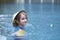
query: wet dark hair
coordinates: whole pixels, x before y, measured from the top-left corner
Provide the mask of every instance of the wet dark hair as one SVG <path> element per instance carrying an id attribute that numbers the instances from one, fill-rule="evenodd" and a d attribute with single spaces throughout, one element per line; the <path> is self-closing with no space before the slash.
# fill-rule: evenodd
<path id="1" fill-rule="evenodd" d="M 25 10 L 21 10 L 23 11 L 18 12 L 13 21 L 13 26 L 16 27 L 19 25 L 18 23 L 20 19 L 20 16 L 22 15 L 19 15 L 23 12 L 26 13 L 26 11 Z M 27 18 L 27 15 L 26 16 Z"/>

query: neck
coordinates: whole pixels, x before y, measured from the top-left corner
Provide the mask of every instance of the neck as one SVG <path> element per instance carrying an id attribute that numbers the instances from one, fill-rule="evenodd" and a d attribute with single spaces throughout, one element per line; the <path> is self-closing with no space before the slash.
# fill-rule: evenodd
<path id="1" fill-rule="evenodd" d="M 25 27 L 20 25 L 19 24 L 19 28 L 23 29 Z"/>

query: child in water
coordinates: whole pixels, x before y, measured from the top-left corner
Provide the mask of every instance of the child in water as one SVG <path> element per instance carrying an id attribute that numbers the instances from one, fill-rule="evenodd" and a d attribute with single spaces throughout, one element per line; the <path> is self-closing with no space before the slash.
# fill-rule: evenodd
<path id="1" fill-rule="evenodd" d="M 27 20 L 27 16 L 25 11 L 23 10 L 19 12 L 17 12 L 17 13 L 13 19 L 13 26 L 15 27 L 14 32 L 15 40 L 19 40 L 23 39 L 24 33 L 24 25 L 26 24 Z"/>

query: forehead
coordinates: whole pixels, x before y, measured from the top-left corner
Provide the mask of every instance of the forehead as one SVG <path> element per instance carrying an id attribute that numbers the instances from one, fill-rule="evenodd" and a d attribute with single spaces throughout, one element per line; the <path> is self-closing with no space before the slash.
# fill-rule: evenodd
<path id="1" fill-rule="evenodd" d="M 21 12 L 20 15 L 20 17 L 26 17 L 26 13 L 25 12 Z"/>

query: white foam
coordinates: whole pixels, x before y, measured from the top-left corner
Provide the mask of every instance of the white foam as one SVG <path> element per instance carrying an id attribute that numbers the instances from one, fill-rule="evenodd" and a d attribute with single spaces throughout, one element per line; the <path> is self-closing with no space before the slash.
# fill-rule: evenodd
<path id="1" fill-rule="evenodd" d="M 0 35 L 0 40 L 7 40 L 7 37 Z"/>
<path id="2" fill-rule="evenodd" d="M 50 24 L 50 27 L 53 27 L 53 24 Z"/>
<path id="3" fill-rule="evenodd" d="M 7 17 L 9 15 L 0 15 L 0 17 Z"/>

